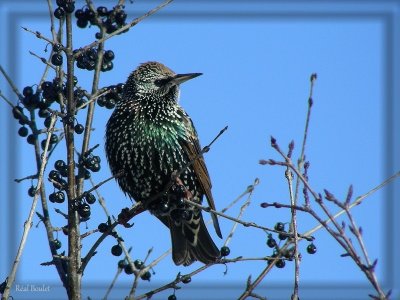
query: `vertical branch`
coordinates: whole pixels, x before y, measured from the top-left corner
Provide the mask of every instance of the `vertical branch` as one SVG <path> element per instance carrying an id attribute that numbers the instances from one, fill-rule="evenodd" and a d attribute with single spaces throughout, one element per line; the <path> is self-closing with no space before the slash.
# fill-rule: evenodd
<path id="1" fill-rule="evenodd" d="M 313 92 L 314 84 L 317 78 L 317 74 L 313 73 L 310 77 L 310 89 L 308 101 L 308 107 L 306 121 L 304 132 L 302 145 L 301 152 L 300 156 L 298 160 L 298 169 L 301 173 L 301 170 L 304 164 L 305 156 L 305 148 L 307 140 L 311 114 L 311 110 L 313 103 Z M 295 199 L 297 203 L 298 196 L 298 192 L 300 183 L 300 178 L 297 177 L 296 182 L 294 199 Z"/>
<path id="2" fill-rule="evenodd" d="M 84 155 L 87 151 L 89 147 L 90 137 L 95 106 L 95 102 L 93 100 L 88 106 L 87 116 L 86 119 L 85 128 L 82 146 L 81 155 Z M 95 95 L 97 93 L 100 76 L 103 57 L 104 43 L 105 42 L 101 42 L 98 46 L 97 50 L 98 56 L 93 78 L 92 89 L 92 95 Z M 79 171 L 81 176 L 79 176 L 78 187 L 78 195 L 82 194 L 84 178 L 83 173 L 83 165 Z M 104 28 L 100 27 L 102 34 L 104 34 Z"/>
<path id="3" fill-rule="evenodd" d="M 64 119 L 64 126 L 67 150 L 68 180 L 67 194 L 68 196 L 68 278 L 68 288 L 67 290 L 69 299 L 77 300 L 81 299 L 80 290 L 81 292 L 81 275 L 78 271 L 81 264 L 81 246 L 79 226 L 79 217 L 75 208 L 76 189 L 75 182 L 74 139 L 74 121 L 76 105 L 73 92 L 74 86 L 74 63 L 72 39 L 72 19 L 71 14 L 66 14 L 66 29 L 67 47 L 66 51 L 67 61 L 67 79 L 66 83 L 67 95 L 67 115 Z"/>
<path id="4" fill-rule="evenodd" d="M 299 283 L 300 263 L 299 258 L 298 243 L 299 239 L 297 229 L 297 212 L 295 208 L 296 204 L 296 199 L 294 198 L 292 180 L 293 182 L 293 175 L 288 166 L 285 172 L 285 176 L 288 182 L 290 199 L 291 203 L 291 213 L 292 217 L 291 222 L 291 233 L 293 233 L 294 248 L 295 268 L 295 279 L 293 292 L 291 300 L 297 300 L 299 299 L 298 295 Z"/>

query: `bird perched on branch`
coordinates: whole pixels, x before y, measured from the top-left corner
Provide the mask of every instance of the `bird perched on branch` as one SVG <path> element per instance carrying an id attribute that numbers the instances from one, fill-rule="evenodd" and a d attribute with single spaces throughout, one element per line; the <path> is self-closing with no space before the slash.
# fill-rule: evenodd
<path id="1" fill-rule="evenodd" d="M 139 201 L 168 227 L 171 233 L 173 262 L 177 265 L 189 265 L 196 260 L 207 264 L 215 261 L 221 256 L 206 227 L 199 207 L 186 203 L 185 198 L 201 205 L 204 194 L 208 201 L 209 207 L 216 210 L 211 190 L 211 181 L 203 158 L 197 134 L 191 119 L 178 103 L 180 84 L 200 75 L 202 73 L 177 74 L 161 63 L 155 62 L 148 62 L 141 65 L 130 74 L 125 85 L 122 98 L 118 103 L 107 124 L 105 145 L 106 155 L 112 172 L 115 176 L 122 171 L 122 175 L 117 177 L 117 181 L 123 192 L 136 201 Z M 211 214 L 217 235 L 222 237 L 216 214 Z M 170 186 L 160 197 L 156 196 Z M 174 180 L 174 174 L 179 175 Z"/>

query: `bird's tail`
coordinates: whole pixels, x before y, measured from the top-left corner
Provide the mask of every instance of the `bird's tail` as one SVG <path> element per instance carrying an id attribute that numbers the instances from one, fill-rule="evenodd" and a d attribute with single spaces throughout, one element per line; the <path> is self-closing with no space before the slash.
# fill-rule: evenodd
<path id="1" fill-rule="evenodd" d="M 220 256 L 220 252 L 213 241 L 204 222 L 201 211 L 195 212 L 191 221 L 176 223 L 170 218 L 170 228 L 172 244 L 172 254 L 173 260 L 176 265 L 181 265 L 188 266 L 197 260 L 205 264 L 215 262 Z"/>

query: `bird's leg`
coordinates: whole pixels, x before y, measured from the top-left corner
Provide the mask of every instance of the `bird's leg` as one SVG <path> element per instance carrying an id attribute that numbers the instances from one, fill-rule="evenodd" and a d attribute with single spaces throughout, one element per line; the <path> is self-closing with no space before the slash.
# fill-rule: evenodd
<path id="1" fill-rule="evenodd" d="M 193 198 L 193 196 L 191 192 L 186 188 L 182 181 L 179 177 L 176 177 L 175 180 L 175 185 L 181 187 L 179 188 L 183 189 L 183 198 L 190 200 L 194 199 Z"/>
<path id="2" fill-rule="evenodd" d="M 145 209 L 142 203 L 140 202 L 139 202 L 131 208 L 132 209 L 126 208 L 122 209 L 121 212 L 118 216 L 118 223 L 122 224 L 124 227 L 129 228 L 133 226 L 133 224 L 129 224 L 128 221 L 129 221 L 135 216 L 145 211 Z"/>

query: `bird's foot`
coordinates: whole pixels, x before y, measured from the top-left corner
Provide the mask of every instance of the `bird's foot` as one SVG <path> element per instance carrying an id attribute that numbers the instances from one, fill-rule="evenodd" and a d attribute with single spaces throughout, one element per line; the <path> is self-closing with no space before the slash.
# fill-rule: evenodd
<path id="1" fill-rule="evenodd" d="M 132 208 L 123 208 L 118 216 L 118 223 L 119 223 L 124 226 L 124 227 L 129 228 L 133 226 L 133 223 L 131 224 L 128 223 L 133 217 L 141 213 L 145 210 L 142 203 L 141 202 L 137 202 Z"/>

